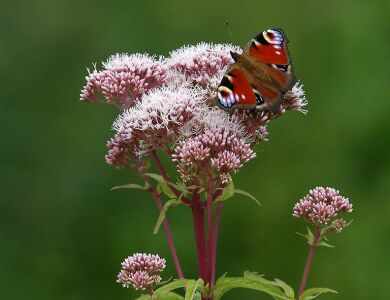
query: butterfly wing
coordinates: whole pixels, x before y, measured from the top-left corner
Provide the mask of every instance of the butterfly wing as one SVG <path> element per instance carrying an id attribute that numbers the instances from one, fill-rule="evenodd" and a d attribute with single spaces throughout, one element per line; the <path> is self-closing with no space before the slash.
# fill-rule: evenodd
<path id="1" fill-rule="evenodd" d="M 225 108 L 229 109 L 235 106 L 245 108 L 253 108 L 257 105 L 262 103 L 262 99 L 259 94 L 258 91 L 253 88 L 244 72 L 234 63 L 229 70 L 225 74 L 218 88 L 217 95 L 217 100 L 218 104 Z"/>
<path id="2" fill-rule="evenodd" d="M 217 92 L 217 101 L 220 106 L 228 109 L 232 108 L 249 109 L 255 108 L 260 111 L 272 111 L 283 99 L 284 93 L 290 90 L 295 81 L 291 66 L 290 59 L 287 47 L 287 40 L 283 32 L 279 29 L 269 29 L 262 32 L 253 39 L 242 55 L 231 51 L 232 58 L 235 62 L 226 73 L 222 80 Z"/>
<path id="3" fill-rule="evenodd" d="M 296 80 L 294 77 L 287 45 L 287 38 L 281 29 L 269 29 L 262 32 L 252 39 L 244 53 L 255 67 L 257 74 L 253 74 L 251 84 L 257 89 L 264 100 L 265 104 L 263 106 L 264 110 L 267 108 L 274 107 L 283 100 L 283 94 L 291 89 Z M 262 109 L 262 106 L 257 109 Z"/>
<path id="4" fill-rule="evenodd" d="M 269 29 L 262 32 L 252 39 L 246 50 L 248 54 L 254 57 L 259 61 L 266 64 L 274 64 L 284 66 L 290 65 L 290 59 L 287 47 L 287 39 L 281 29 Z"/>

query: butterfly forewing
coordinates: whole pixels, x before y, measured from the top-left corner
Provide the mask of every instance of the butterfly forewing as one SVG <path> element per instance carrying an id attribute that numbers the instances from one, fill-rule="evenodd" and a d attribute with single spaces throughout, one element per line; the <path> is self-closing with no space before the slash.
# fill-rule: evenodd
<path id="1" fill-rule="evenodd" d="M 268 29 L 270 30 L 263 31 L 252 40 L 248 48 L 249 55 L 256 57 L 259 61 L 266 64 L 287 65 L 290 63 L 289 55 L 287 48 L 287 41 L 282 32 L 278 29 Z"/>
<path id="2" fill-rule="evenodd" d="M 235 105 L 239 105 L 245 107 L 256 107 L 256 96 L 244 72 L 240 70 L 237 66 L 233 65 L 229 71 L 225 75 L 218 89 L 218 100 L 219 104 L 226 108 L 230 108 Z"/>

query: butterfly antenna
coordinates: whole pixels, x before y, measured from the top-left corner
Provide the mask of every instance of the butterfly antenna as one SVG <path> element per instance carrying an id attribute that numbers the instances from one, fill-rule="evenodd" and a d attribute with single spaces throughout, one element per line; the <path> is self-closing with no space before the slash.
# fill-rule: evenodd
<path id="1" fill-rule="evenodd" d="M 234 39 L 232 33 L 230 29 L 230 25 L 228 20 L 226 20 L 226 23 L 225 21 L 227 28 L 228 32 L 232 43 L 234 44 Z"/>

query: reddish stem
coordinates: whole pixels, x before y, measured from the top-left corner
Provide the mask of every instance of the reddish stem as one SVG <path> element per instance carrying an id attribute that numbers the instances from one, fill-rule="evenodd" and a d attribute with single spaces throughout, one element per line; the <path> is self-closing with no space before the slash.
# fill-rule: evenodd
<path id="1" fill-rule="evenodd" d="M 172 235 L 169 224 L 167 218 L 168 217 L 165 217 L 163 223 L 164 231 L 165 231 L 168 242 L 169 247 L 175 267 L 179 278 L 184 278 L 184 277 L 180 263 L 177 254 L 175 246 L 173 240 Z M 159 212 L 161 212 L 161 211 L 163 207 L 160 197 L 157 192 L 152 186 L 151 183 L 148 178 L 144 175 L 142 177 L 148 186 L 148 190 L 151 194 L 155 202 Z"/>
<path id="2" fill-rule="evenodd" d="M 212 274 L 211 276 L 212 270 L 211 261 L 212 253 L 213 249 L 211 248 L 213 247 L 212 242 L 212 231 L 213 219 L 212 221 L 213 215 L 213 202 L 212 187 L 211 182 L 209 182 L 206 190 L 207 200 L 207 244 L 208 250 L 207 248 L 208 254 L 207 252 L 208 258 L 207 274 L 208 280 L 211 286 L 212 281 L 211 280 Z"/>
<path id="3" fill-rule="evenodd" d="M 146 289 L 149 295 L 152 296 L 153 296 L 153 290 L 152 286 L 148 286 Z"/>
<path id="4" fill-rule="evenodd" d="M 215 280 L 216 263 L 217 253 L 217 246 L 219 227 L 221 213 L 223 202 L 218 202 L 217 205 L 215 217 L 213 225 L 211 240 L 211 251 L 210 258 L 211 262 L 210 281 L 210 292 L 214 286 Z"/>
<path id="5" fill-rule="evenodd" d="M 310 248 L 305 267 L 300 286 L 298 295 L 298 299 L 300 299 L 301 294 L 304 292 L 307 282 L 312 262 L 318 242 L 321 237 L 321 231 L 320 227 L 316 227 L 316 233 L 312 244 Z"/>
<path id="6" fill-rule="evenodd" d="M 198 267 L 199 277 L 203 279 L 206 285 L 208 283 L 207 272 L 207 256 L 205 240 L 204 231 L 204 209 L 201 204 L 199 194 L 195 193 L 194 192 L 192 202 L 192 207 L 191 205 L 193 215 L 195 235 L 198 263 Z"/>

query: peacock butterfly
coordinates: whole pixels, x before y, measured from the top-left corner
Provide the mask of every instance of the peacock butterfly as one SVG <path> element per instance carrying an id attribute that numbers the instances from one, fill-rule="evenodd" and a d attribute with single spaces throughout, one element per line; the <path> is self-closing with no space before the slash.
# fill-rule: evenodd
<path id="1" fill-rule="evenodd" d="M 281 29 L 267 29 L 252 39 L 242 54 L 234 52 L 230 52 L 232 57 L 235 62 L 231 65 L 225 74 L 217 90 L 217 102 L 222 108 L 229 109 L 254 109 L 258 111 L 274 111 L 282 101 L 285 93 L 290 90 L 296 81 L 293 72 L 287 45 L 287 40 L 285 35 Z"/>

